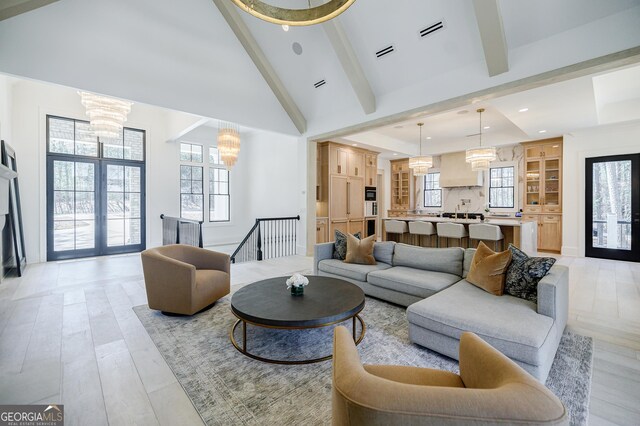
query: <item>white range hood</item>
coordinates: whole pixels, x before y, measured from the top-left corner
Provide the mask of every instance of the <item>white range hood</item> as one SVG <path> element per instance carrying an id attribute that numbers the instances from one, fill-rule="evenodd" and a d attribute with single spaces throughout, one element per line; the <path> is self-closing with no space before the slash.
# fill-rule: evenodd
<path id="1" fill-rule="evenodd" d="M 465 151 L 441 155 L 440 174 L 440 185 L 442 188 L 463 187 L 472 187 L 483 186 L 483 171 L 472 171 L 471 164 L 466 162 Z"/>

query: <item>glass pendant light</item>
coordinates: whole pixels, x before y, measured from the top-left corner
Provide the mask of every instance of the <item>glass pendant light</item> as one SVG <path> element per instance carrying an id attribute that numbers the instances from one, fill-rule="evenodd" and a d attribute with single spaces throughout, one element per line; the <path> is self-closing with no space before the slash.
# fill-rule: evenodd
<path id="1" fill-rule="evenodd" d="M 477 110 L 480 116 L 479 147 L 475 148 L 466 149 L 466 162 L 471 163 L 472 171 L 481 171 L 488 170 L 491 162 L 496 160 L 497 156 L 496 149 L 495 147 L 482 147 L 482 114 L 485 110 L 483 107 Z"/>
<path id="2" fill-rule="evenodd" d="M 422 156 L 422 126 L 425 124 L 421 122 L 416 124 L 418 125 L 420 130 L 419 143 L 419 156 L 411 157 L 409 160 L 409 168 L 413 170 L 413 176 L 423 176 L 427 174 L 429 169 L 433 166 L 433 160 L 432 156 Z"/>

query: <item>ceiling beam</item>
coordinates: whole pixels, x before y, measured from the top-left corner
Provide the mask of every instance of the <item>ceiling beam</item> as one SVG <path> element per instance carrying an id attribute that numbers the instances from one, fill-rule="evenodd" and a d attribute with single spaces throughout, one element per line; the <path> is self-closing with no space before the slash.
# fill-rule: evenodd
<path id="1" fill-rule="evenodd" d="M 5 20 L 18 15 L 22 14 L 58 1 L 59 0 L 5 0 L 0 3 L 0 21 Z"/>
<path id="2" fill-rule="evenodd" d="M 325 32 L 359 101 L 365 113 L 370 114 L 376 111 L 376 99 L 362 67 L 343 27 L 338 19 L 333 19 L 322 24 Z"/>
<path id="3" fill-rule="evenodd" d="M 231 1 L 225 0 L 212 0 L 217 7 L 240 42 L 250 57 L 299 132 L 302 134 L 306 132 L 307 124 L 306 119 L 288 92 L 264 53 L 251 33 L 248 27 L 241 17 L 236 6 Z"/>
<path id="4" fill-rule="evenodd" d="M 509 71 L 508 56 L 508 49 L 498 2 L 498 0 L 473 0 L 476 18 L 482 42 L 486 62 L 489 74 L 492 77 L 503 73 Z"/>

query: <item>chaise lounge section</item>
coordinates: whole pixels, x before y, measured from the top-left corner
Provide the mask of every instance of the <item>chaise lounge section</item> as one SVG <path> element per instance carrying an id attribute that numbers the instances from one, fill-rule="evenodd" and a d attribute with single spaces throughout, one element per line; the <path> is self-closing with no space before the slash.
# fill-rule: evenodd
<path id="1" fill-rule="evenodd" d="M 315 248 L 314 271 L 315 275 L 330 276 L 347 280 L 361 287 L 367 295 L 407 307 L 410 341 L 455 359 L 458 358 L 460 337 L 464 331 L 473 332 L 506 355 L 543 383 L 546 379 L 567 322 L 568 312 L 568 267 L 555 264 L 549 272 L 538 284 L 538 304 L 508 295 L 494 296 L 469 283 L 465 279 L 476 249 L 448 248 L 424 248 L 391 242 L 376 243 L 373 251 L 378 265 L 363 265 L 349 264 L 333 258 L 333 243 L 318 244 Z"/>

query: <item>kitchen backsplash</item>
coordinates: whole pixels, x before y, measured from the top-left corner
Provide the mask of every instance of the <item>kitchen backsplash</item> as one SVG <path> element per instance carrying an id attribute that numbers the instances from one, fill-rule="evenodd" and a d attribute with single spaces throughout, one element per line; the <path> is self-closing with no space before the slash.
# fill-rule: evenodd
<path id="1" fill-rule="evenodd" d="M 483 212 L 488 203 L 488 171 L 484 173 L 484 187 L 478 187 L 442 188 L 442 195 L 443 201 L 441 209 L 423 207 L 423 193 L 424 179 L 418 177 L 416 180 L 414 199 L 416 200 L 416 210 L 423 211 L 433 211 L 454 212 L 459 204 L 459 212 L 479 213 Z M 524 151 L 522 145 L 517 145 L 498 147 L 497 150 L 498 161 L 517 161 L 518 201 L 518 209 L 522 208 L 524 193 L 524 181 L 523 177 L 524 163 Z M 440 156 L 434 156 L 434 169 L 439 169 L 440 165 Z M 470 200 L 463 206 L 461 200 Z"/>

